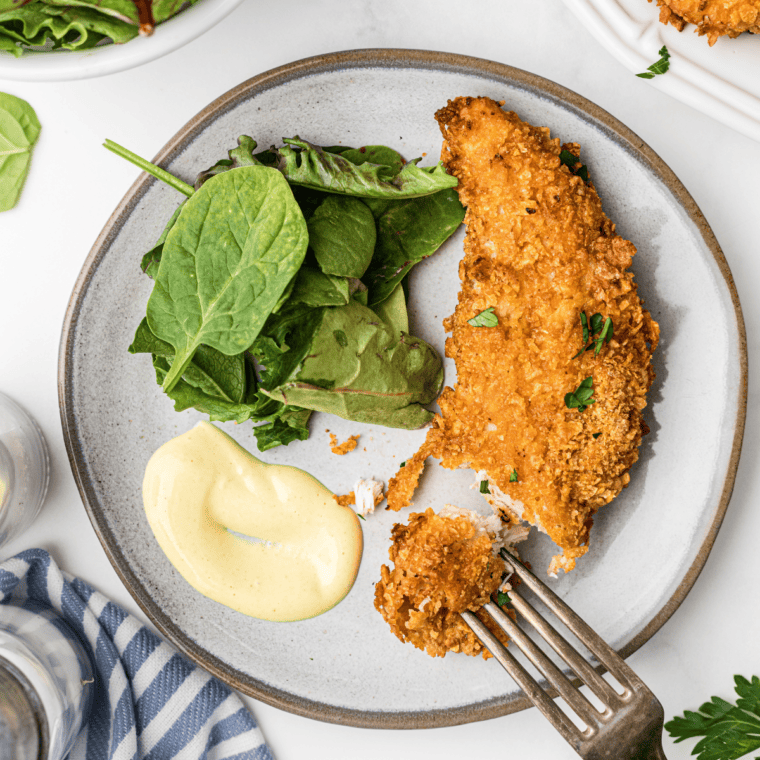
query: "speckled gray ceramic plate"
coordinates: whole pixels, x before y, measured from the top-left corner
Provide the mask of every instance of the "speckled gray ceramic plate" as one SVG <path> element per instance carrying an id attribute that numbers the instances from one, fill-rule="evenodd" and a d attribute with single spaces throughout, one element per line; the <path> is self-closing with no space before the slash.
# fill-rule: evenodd
<path id="1" fill-rule="evenodd" d="M 442 142 L 432 114 L 450 98 L 468 94 L 492 96 L 532 122 L 550 126 L 553 134 L 579 143 L 608 214 L 639 248 L 634 267 L 642 295 L 663 330 L 655 361 L 657 376 L 646 415 L 651 428 L 632 473 L 632 485 L 597 518 L 590 554 L 555 587 L 610 643 L 627 655 L 644 643 L 665 621 L 686 595 L 705 561 L 729 499 L 741 444 L 746 387 L 746 354 L 740 308 L 726 262 L 694 202 L 669 169 L 636 135 L 591 103 L 557 85 L 509 67 L 469 58 L 426 52 L 379 50 L 335 54 L 303 61 L 257 76 L 213 102 L 170 141 L 156 160 L 186 181 L 217 160 L 242 132 L 251 134 L 264 146 L 294 134 L 320 144 L 388 143 L 410 158 L 426 153 L 434 161 Z M 200 416 L 192 412 L 177 414 L 155 384 L 148 357 L 126 352 L 152 285 L 139 269 L 140 255 L 152 245 L 181 196 L 143 175 L 127 194 L 95 244 L 75 287 L 63 330 L 59 375 L 63 425 L 72 465 L 88 512 L 107 554 L 134 597 L 160 630 L 189 656 L 232 685 L 267 702 L 310 717 L 359 726 L 406 728 L 447 725 L 486 718 L 525 708 L 526 702 L 494 663 L 456 655 L 434 660 L 395 639 L 373 608 L 373 585 L 386 558 L 390 528 L 400 517 L 384 511 L 365 522 L 365 553 L 356 585 L 344 601 L 322 617 L 283 625 L 248 618 L 200 596 L 174 571 L 155 542 L 143 514 L 140 489 L 145 464 L 158 445 L 193 426 Z M 310 441 L 265 453 L 263 459 L 305 467 L 337 493 L 349 492 L 357 475 L 388 479 L 423 440 L 424 431 L 393 431 L 315 414 Z M 442 250 L 413 271 L 410 308 L 413 331 L 443 351 L 442 319 L 454 309 L 458 287 L 457 270 L 464 235 L 461 230 Z M 415 500 L 415 509 L 451 503 L 483 507 L 479 495 L 470 489 L 471 473 L 430 466 Z M 326 427 L 342 438 L 361 432 L 359 449 L 344 458 L 330 455 Z M 534 534 L 523 552 L 536 566 L 546 566 L 552 546 Z M 224 428 L 246 447 L 256 450 L 249 424 Z M 447 363 L 447 382 L 454 380 L 453 367 Z"/>

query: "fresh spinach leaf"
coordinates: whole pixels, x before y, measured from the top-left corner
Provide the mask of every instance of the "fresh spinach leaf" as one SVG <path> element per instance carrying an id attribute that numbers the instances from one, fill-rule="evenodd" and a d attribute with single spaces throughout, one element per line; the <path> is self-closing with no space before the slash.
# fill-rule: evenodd
<path id="1" fill-rule="evenodd" d="M 231 403 L 241 403 L 245 398 L 247 382 L 245 363 L 243 354 L 227 356 L 210 347 L 201 345 L 183 374 L 182 379 L 191 386 L 197 388 L 207 395 Z M 174 350 L 170 344 L 157 338 L 150 330 L 145 317 L 139 325 L 133 342 L 128 349 L 130 353 L 148 353 L 171 360 L 174 356 Z"/>
<path id="2" fill-rule="evenodd" d="M 309 236 L 309 244 L 323 273 L 341 276 L 359 278 L 364 274 L 372 259 L 376 241 L 375 221 L 369 208 L 359 199 L 347 196 L 328 195 L 314 212 L 307 224 Z"/>
<path id="3" fill-rule="evenodd" d="M 294 304 L 304 304 L 312 307 L 345 305 L 350 301 L 350 281 L 346 278 L 326 274 L 319 270 L 302 267 L 296 276 L 294 282 L 294 286 L 288 300 Z"/>
<path id="4" fill-rule="evenodd" d="M 20 196 L 30 165 L 32 150 L 40 132 L 41 126 L 34 110 L 26 101 L 5 93 L 0 93 L 0 212 L 9 210 L 15 206 Z"/>
<path id="5" fill-rule="evenodd" d="M 447 173 L 442 163 L 432 167 L 417 167 L 418 158 L 406 164 L 397 173 L 389 166 L 366 163 L 358 166 L 342 156 L 326 152 L 321 148 L 296 138 L 284 140 L 285 145 L 277 150 L 279 159 L 277 167 L 291 183 L 302 185 L 332 193 L 371 198 L 412 198 L 430 194 L 442 189 L 454 187 L 458 184 L 457 179 Z"/>
<path id="6" fill-rule="evenodd" d="M 275 170 L 260 166 L 247 166 L 211 178 L 184 205 L 176 222 L 167 237 L 153 291 L 148 301 L 147 314 L 150 331 L 176 348 L 173 363 L 164 381 L 164 388 L 168 393 L 182 375 L 200 344 L 208 345 L 228 355 L 242 353 L 254 340 L 303 261 L 307 245 L 306 225 L 285 179 Z"/>
<path id="7" fill-rule="evenodd" d="M 260 360 L 268 369 L 261 375 L 261 390 L 268 395 L 290 405 L 332 413 L 347 419 L 409 429 L 421 427 L 432 419 L 432 413 L 420 406 L 434 400 L 440 391 L 443 380 L 442 361 L 433 348 L 420 339 L 397 331 L 380 319 L 375 312 L 354 300 L 344 306 L 311 310 L 318 319 L 317 329 L 310 335 L 305 330 L 297 337 L 292 332 L 278 335 L 272 342 L 281 345 L 287 340 L 285 351 Z M 290 354 L 296 354 L 300 360 L 294 362 Z M 251 350 L 258 356 L 256 343 Z M 299 320 L 293 319 L 293 326 L 297 327 Z"/>
<path id="8" fill-rule="evenodd" d="M 377 219 L 377 240 L 375 252 L 364 279 L 370 291 L 369 304 L 374 307 L 385 300 L 408 273 L 416 263 L 436 252 L 459 226 L 464 218 L 465 211 L 455 190 L 444 190 L 431 195 L 391 204 Z"/>

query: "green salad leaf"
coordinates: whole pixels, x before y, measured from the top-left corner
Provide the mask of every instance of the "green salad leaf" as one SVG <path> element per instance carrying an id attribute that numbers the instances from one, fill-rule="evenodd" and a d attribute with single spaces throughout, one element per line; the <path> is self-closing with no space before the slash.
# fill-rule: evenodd
<path id="1" fill-rule="evenodd" d="M 422 340 L 397 331 L 379 318 L 375 312 L 352 299 L 348 305 L 310 310 L 296 306 L 275 318 L 251 349 L 267 369 L 262 373 L 261 388 L 263 393 L 284 403 L 331 413 L 347 419 L 409 429 L 423 426 L 432 419 L 432 413 L 420 406 L 434 400 L 442 388 L 443 372 L 441 359 L 434 350 Z"/>
<path id="2" fill-rule="evenodd" d="M 153 291 L 148 302 L 147 317 L 150 330 L 175 348 L 175 357 L 162 387 L 168 392 L 182 375 L 198 347 L 203 343 L 229 355 L 241 353 L 253 342 L 287 286 L 300 267 L 307 248 L 307 232 L 303 217 L 284 178 L 275 170 L 261 166 L 248 166 L 213 177 L 185 203 L 166 239 Z"/>
<path id="3" fill-rule="evenodd" d="M 384 301 L 416 264 L 436 252 L 464 220 L 465 211 L 454 189 L 445 189 L 424 197 L 388 203 L 377 217 L 377 243 L 375 252 L 365 278 L 370 294 L 369 302 L 372 307 Z"/>
<path id="4" fill-rule="evenodd" d="M 398 199 L 423 196 L 458 184 L 457 179 L 447 173 L 442 163 L 432 167 L 417 167 L 419 159 L 415 159 L 396 172 L 392 166 L 367 163 L 356 165 L 342 155 L 330 153 L 297 137 L 283 140 L 285 145 L 277 150 L 278 160 L 277 167 L 291 183 L 302 185 L 327 192 L 361 197 Z"/>
<path id="5" fill-rule="evenodd" d="M 361 200 L 349 196 L 335 195 L 327 195 L 308 220 L 309 245 L 313 251 L 321 270 L 327 274 L 358 278 L 362 277 L 369 265 L 375 249 L 376 237 L 375 221 L 370 210 Z"/>
<path id="6" fill-rule="evenodd" d="M 0 212 L 9 210 L 15 206 L 19 198 L 29 170 L 32 150 L 41 130 L 41 126 L 34 110 L 26 101 L 5 93 L 0 93 Z"/>

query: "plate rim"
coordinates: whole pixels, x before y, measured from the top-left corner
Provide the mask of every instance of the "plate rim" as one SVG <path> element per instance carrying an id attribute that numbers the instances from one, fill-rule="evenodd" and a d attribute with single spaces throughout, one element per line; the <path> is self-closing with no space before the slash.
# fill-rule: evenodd
<path id="1" fill-rule="evenodd" d="M 214 119 L 261 92 L 310 75 L 351 68 L 412 69 L 456 72 L 518 85 L 561 105 L 595 126 L 641 162 L 664 183 L 696 228 L 713 256 L 729 291 L 737 323 L 740 378 L 733 440 L 727 470 L 714 518 L 692 563 L 670 598 L 642 630 L 618 652 L 627 658 L 653 636 L 681 605 L 703 568 L 723 520 L 732 493 L 739 461 L 746 416 L 748 367 L 746 333 L 741 307 L 731 271 L 714 235 L 696 203 L 675 174 L 643 140 L 613 116 L 584 97 L 552 81 L 508 65 L 474 57 L 435 51 L 384 48 L 341 51 L 306 58 L 263 72 L 230 89 L 193 117 L 171 138 L 152 161 L 160 165 L 177 157 Z M 197 644 L 163 613 L 134 573 L 107 526 L 91 481 L 87 478 L 85 457 L 79 444 L 73 400 L 71 396 L 72 361 L 78 317 L 93 274 L 138 203 L 157 180 L 143 173 L 131 186 L 99 234 L 76 279 L 64 318 L 58 356 L 58 390 L 60 414 L 66 451 L 78 489 L 90 521 L 111 565 L 135 601 L 164 637 L 192 661 L 232 687 L 267 704 L 308 718 L 355 727 L 397 729 L 438 728 L 494 718 L 532 706 L 526 697 L 520 696 L 507 701 L 502 696 L 463 706 L 419 711 L 368 711 L 328 705 L 268 685 L 229 666 Z"/>

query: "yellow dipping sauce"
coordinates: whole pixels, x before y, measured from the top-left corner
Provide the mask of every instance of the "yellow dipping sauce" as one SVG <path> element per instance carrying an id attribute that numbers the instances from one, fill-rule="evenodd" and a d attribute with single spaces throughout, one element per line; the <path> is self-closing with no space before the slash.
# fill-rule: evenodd
<path id="1" fill-rule="evenodd" d="M 203 421 L 190 431 L 167 442 L 154 453 L 147 466 L 143 486 L 143 496 L 147 519 L 161 548 L 179 573 L 200 593 L 245 614 L 270 621 L 293 621 L 313 617 L 330 609 L 345 597 L 356 579 L 364 543 L 358 518 L 350 508 L 338 506 L 331 492 L 310 475 L 296 467 L 263 464 L 215 426 Z M 229 530 L 263 540 L 257 543 L 238 537 Z"/>

